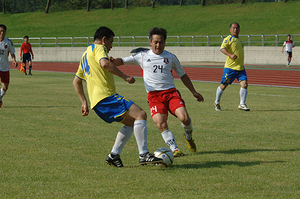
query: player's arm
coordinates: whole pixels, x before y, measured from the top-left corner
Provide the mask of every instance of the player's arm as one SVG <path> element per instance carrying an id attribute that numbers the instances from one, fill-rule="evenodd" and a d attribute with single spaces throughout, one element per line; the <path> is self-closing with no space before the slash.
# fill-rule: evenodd
<path id="1" fill-rule="evenodd" d="M 30 52 L 32 56 L 32 59 L 34 59 L 34 57 L 31 45 L 30 43 Z"/>
<path id="2" fill-rule="evenodd" d="M 120 66 L 125 64 L 124 63 L 122 59 L 123 58 L 116 58 L 110 57 L 110 61 L 116 66 Z"/>
<path id="3" fill-rule="evenodd" d="M 231 54 L 226 48 L 222 48 L 220 51 L 224 54 L 228 56 L 232 59 L 236 59 L 238 57 L 234 54 Z"/>
<path id="4" fill-rule="evenodd" d="M 73 81 L 73 85 L 78 96 L 82 104 L 82 109 L 81 107 L 82 115 L 83 116 L 87 116 L 89 114 L 89 110 L 87 100 L 85 96 L 82 82 L 82 79 L 81 79 L 76 76 L 75 77 Z"/>
<path id="5" fill-rule="evenodd" d="M 115 64 L 114 64 L 109 60 L 105 58 L 104 58 L 100 60 L 101 67 L 108 71 L 109 72 L 120 77 L 126 81 L 127 82 L 131 84 L 135 82 L 135 79 L 133 77 L 129 76 L 126 75 L 115 66 Z"/>
<path id="6" fill-rule="evenodd" d="M 190 79 L 187 74 L 186 74 L 182 76 L 181 79 L 181 80 L 184 84 L 190 91 L 197 100 L 197 101 L 202 102 L 204 102 L 204 99 L 202 95 L 196 91 Z"/>
<path id="7" fill-rule="evenodd" d="M 16 61 L 15 54 L 11 54 L 12 60 L 13 60 L 13 64 L 16 68 L 18 65 Z"/>
<path id="8" fill-rule="evenodd" d="M 283 44 L 282 49 L 282 54 L 284 52 L 284 48 L 285 44 Z"/>

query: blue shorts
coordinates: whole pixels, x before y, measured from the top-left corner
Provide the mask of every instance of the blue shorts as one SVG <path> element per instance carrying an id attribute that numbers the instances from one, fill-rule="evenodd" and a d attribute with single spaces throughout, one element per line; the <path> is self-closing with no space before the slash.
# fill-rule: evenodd
<path id="1" fill-rule="evenodd" d="M 125 117 L 122 117 L 131 106 L 133 103 L 134 102 L 130 100 L 123 97 L 123 96 L 116 94 L 113 95 L 108 97 L 100 101 L 93 109 L 98 116 L 103 120 L 108 123 L 117 122 L 122 122 L 124 118 Z"/>
<path id="2" fill-rule="evenodd" d="M 239 82 L 245 80 L 247 80 L 247 75 L 245 70 L 239 71 L 234 70 L 229 68 L 224 68 L 223 74 L 221 82 L 221 84 L 227 85 L 232 83 L 235 79 L 238 79 Z"/>

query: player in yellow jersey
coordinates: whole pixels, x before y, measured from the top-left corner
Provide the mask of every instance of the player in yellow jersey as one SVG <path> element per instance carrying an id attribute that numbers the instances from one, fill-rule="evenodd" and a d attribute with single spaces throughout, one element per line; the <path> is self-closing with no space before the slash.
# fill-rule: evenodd
<path id="1" fill-rule="evenodd" d="M 134 78 L 126 75 L 122 72 L 109 60 L 108 53 L 112 47 L 114 32 L 109 28 L 102 26 L 95 32 L 93 44 L 89 46 L 83 55 L 77 72 L 73 82 L 75 90 L 82 104 L 82 115 L 86 117 L 89 113 L 88 103 L 85 95 L 82 82 L 84 79 L 87 83 L 87 89 L 91 107 L 99 117 L 108 123 L 117 122 L 123 123 L 124 125 L 119 131 L 116 138 L 115 143 L 110 154 L 106 157 L 106 163 L 118 167 L 123 167 L 123 164 L 120 158 L 121 151 L 131 136 L 133 131 L 136 138 L 140 156 L 139 157 L 139 162 L 142 166 L 148 163 L 161 163 L 162 159 L 154 157 L 154 154 L 150 153 L 147 146 L 147 126 L 146 121 L 147 117 L 146 112 L 130 100 L 125 98 L 122 96 L 117 94 L 115 88 L 114 75 L 121 77 L 125 81 L 131 84 L 135 82 Z"/>
<path id="2" fill-rule="evenodd" d="M 240 83 L 241 87 L 240 92 L 240 103 L 237 109 L 248 111 L 250 110 L 245 103 L 248 91 L 248 84 L 247 75 L 244 66 L 244 47 L 238 36 L 239 36 L 240 26 L 238 23 L 232 23 L 230 26 L 230 31 L 231 35 L 228 36 L 224 39 L 220 49 L 221 52 L 227 56 L 226 62 L 224 68 L 221 84 L 217 89 L 216 95 L 215 106 L 215 111 L 221 111 L 220 102 L 221 97 L 224 91 L 230 83 L 231 84 L 237 78 Z"/>

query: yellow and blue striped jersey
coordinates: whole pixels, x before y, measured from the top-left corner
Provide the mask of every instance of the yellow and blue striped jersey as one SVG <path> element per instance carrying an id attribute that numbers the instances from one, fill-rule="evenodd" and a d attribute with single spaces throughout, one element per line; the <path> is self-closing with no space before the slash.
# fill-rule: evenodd
<path id="1" fill-rule="evenodd" d="M 96 44 L 91 44 L 87 49 L 82 56 L 81 60 L 76 76 L 82 80 L 86 80 L 89 99 L 91 104 L 92 110 L 96 106 L 98 102 L 116 93 L 114 78 L 113 74 L 101 67 L 100 60 L 103 59 L 109 59 L 106 47 L 102 45 Z"/>
<path id="2" fill-rule="evenodd" d="M 227 57 L 226 62 L 224 67 L 239 71 L 244 70 L 244 47 L 242 41 L 238 38 L 235 37 L 231 35 L 228 35 L 223 41 L 220 49 L 222 49 L 226 48 L 229 53 L 234 54 L 238 57 L 235 59 L 233 59 L 228 56 Z"/>

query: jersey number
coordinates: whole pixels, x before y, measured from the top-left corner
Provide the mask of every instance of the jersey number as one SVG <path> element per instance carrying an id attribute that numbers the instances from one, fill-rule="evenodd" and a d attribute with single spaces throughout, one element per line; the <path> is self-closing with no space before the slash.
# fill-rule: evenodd
<path id="1" fill-rule="evenodd" d="M 161 73 L 163 73 L 163 65 L 154 65 L 153 68 L 154 68 L 153 73 L 156 73 L 160 70 Z"/>
<path id="2" fill-rule="evenodd" d="M 84 73 L 85 76 L 86 74 L 89 75 L 90 73 L 90 67 L 87 60 L 87 54 L 85 54 L 82 59 L 81 62 L 82 69 Z"/>
<path id="3" fill-rule="evenodd" d="M 0 50 L 0 55 L 4 55 L 4 50 Z"/>

